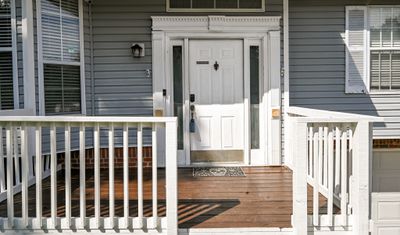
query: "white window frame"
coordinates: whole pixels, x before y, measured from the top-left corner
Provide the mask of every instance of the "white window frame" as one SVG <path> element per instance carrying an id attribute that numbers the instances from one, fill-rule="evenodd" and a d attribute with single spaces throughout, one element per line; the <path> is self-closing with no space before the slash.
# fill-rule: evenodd
<path id="1" fill-rule="evenodd" d="M 373 8 L 400 8 L 400 5 L 371 5 L 367 7 L 367 11 L 366 15 L 367 23 L 366 21 L 367 29 L 366 52 L 366 57 L 367 81 L 368 87 L 367 85 L 368 93 L 371 94 L 381 95 L 390 94 L 400 94 L 400 89 L 398 90 L 372 90 L 371 87 L 371 51 L 382 51 L 386 50 L 390 51 L 395 50 L 399 50 L 400 52 L 400 47 L 384 47 L 376 48 L 376 47 L 371 49 L 370 42 L 371 44 L 370 37 L 370 10 Z"/>
<path id="2" fill-rule="evenodd" d="M 215 0 L 214 1 L 214 8 L 171 8 L 170 5 L 170 1 L 172 0 L 166 0 L 166 11 L 169 12 L 265 12 L 265 0 L 261 0 L 261 8 L 215 8 Z M 191 0 L 186 0 L 189 1 L 193 1 Z"/>
<path id="3" fill-rule="evenodd" d="M 80 46 L 80 62 L 70 62 L 62 61 L 64 62 L 50 61 L 46 61 L 43 57 L 43 52 L 42 29 L 42 17 L 41 0 L 36 0 L 36 6 L 37 28 L 37 34 L 38 68 L 38 79 L 39 101 L 39 115 L 46 116 L 45 107 L 45 103 L 44 80 L 44 64 L 72 65 L 80 66 L 81 102 L 81 108 L 80 115 L 86 115 L 86 105 L 85 82 L 85 70 L 84 37 L 83 12 L 83 0 L 78 0 L 79 14 L 79 24 Z M 72 114 L 59 113 L 62 115 L 70 115 Z M 71 115 L 77 115 L 76 113 Z"/>
<path id="4" fill-rule="evenodd" d="M 18 68 L 17 39 L 17 34 L 16 13 L 16 9 L 15 0 L 10 0 L 11 25 L 12 42 L 12 46 L 10 47 L 0 47 L 0 52 L 11 52 L 12 54 L 13 77 L 13 97 L 14 109 L 19 109 L 19 87 Z"/>

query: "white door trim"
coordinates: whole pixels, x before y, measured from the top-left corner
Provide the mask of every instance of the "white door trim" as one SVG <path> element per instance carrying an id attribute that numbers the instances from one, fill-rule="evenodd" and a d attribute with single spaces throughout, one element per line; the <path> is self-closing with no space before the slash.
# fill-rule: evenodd
<path id="1" fill-rule="evenodd" d="M 173 87 L 171 69 L 171 45 L 178 42 L 183 44 L 184 64 L 184 84 L 188 82 L 188 43 L 190 39 L 238 39 L 243 40 L 245 46 L 253 45 L 255 41 L 259 41 L 261 56 L 261 79 L 264 85 L 259 88 L 263 93 L 260 105 L 260 110 L 265 116 L 260 121 L 260 152 L 251 154 L 258 157 L 250 157 L 249 135 L 245 147 L 245 165 L 281 165 L 281 128 L 280 109 L 281 99 L 280 84 L 281 80 L 280 73 L 280 17 L 238 17 L 216 16 L 153 16 L 152 46 L 153 54 L 152 60 L 153 72 L 153 107 L 155 115 L 173 116 Z M 186 148 L 183 155 L 178 157 L 178 164 L 182 166 L 191 164 L 187 156 L 190 149 Z M 249 76 L 248 69 L 245 65 L 244 69 L 245 87 Z M 165 157 L 165 147 L 159 147 L 159 154 Z M 249 57 L 244 54 L 244 65 L 248 64 Z M 188 94 L 184 94 L 185 105 L 188 101 Z M 246 122 L 245 133 L 249 133 L 249 126 Z M 163 94 L 164 88 L 168 92 L 164 98 Z M 246 104 L 248 97 L 245 93 L 245 108 Z M 247 53 L 245 47 L 243 52 Z"/>

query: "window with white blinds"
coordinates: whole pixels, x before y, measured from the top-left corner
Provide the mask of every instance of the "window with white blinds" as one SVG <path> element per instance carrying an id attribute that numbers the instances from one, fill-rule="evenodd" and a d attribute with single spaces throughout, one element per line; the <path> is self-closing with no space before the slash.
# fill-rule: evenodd
<path id="1" fill-rule="evenodd" d="M 12 4 L 14 3 L 9 0 L 0 0 L 0 110 L 14 109 L 14 68 L 13 57 L 15 54 L 13 51 L 13 34 L 12 19 L 14 17 Z"/>
<path id="2" fill-rule="evenodd" d="M 44 93 L 44 110 L 45 114 L 76 114 L 81 113 L 81 59 L 80 50 L 81 46 L 80 27 L 80 9 L 78 0 L 40 0 L 41 16 L 40 14 L 41 28 L 42 62 L 43 60 L 42 74 Z"/>
<path id="3" fill-rule="evenodd" d="M 396 7 L 371 7 L 368 14 L 370 37 L 370 85 L 371 91 L 385 91 L 400 90 L 400 6 Z"/>
<path id="4" fill-rule="evenodd" d="M 265 11 L 265 0 L 167 0 L 167 11 L 176 12 L 185 12 L 189 11 L 198 12 L 224 12 L 228 11 L 239 12 L 256 12 Z"/>
<path id="5" fill-rule="evenodd" d="M 45 101 L 45 110 L 46 114 L 69 113 L 79 113 L 81 109 L 80 105 L 81 103 L 80 78 L 80 67 L 78 66 L 65 65 L 45 64 L 44 67 L 44 71 Z"/>

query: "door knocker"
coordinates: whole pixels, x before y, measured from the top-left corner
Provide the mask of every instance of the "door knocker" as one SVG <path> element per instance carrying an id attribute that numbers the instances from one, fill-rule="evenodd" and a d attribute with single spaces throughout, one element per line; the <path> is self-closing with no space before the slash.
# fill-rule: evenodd
<path id="1" fill-rule="evenodd" d="M 219 65 L 217 61 L 216 61 L 214 65 L 215 72 L 216 71 L 218 71 L 219 67 Z"/>

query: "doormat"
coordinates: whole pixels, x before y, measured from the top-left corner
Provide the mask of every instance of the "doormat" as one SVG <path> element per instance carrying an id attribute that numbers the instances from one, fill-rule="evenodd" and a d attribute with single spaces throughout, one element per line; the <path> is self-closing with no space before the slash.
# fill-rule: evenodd
<path id="1" fill-rule="evenodd" d="M 246 176 L 243 171 L 241 167 L 195 167 L 197 168 L 193 168 L 193 176 L 196 177 L 244 177 Z"/>

